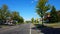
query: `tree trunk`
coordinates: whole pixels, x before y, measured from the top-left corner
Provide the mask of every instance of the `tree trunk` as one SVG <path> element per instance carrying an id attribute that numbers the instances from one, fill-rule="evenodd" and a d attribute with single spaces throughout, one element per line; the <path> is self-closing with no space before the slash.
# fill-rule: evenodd
<path id="1" fill-rule="evenodd" d="M 42 18 L 42 26 L 43 24 L 43 16 Z"/>

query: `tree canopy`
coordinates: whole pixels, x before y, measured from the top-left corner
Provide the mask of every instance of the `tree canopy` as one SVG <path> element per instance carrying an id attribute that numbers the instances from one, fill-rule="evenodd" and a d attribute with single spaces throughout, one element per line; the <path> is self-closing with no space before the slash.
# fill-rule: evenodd
<path id="1" fill-rule="evenodd" d="M 31 22 L 34 23 L 34 18 L 33 19 L 32 17 Z"/>
<path id="2" fill-rule="evenodd" d="M 50 9 L 50 5 L 48 4 L 48 0 L 39 0 L 36 8 L 36 13 L 42 18 L 42 22 L 43 22 L 43 18 L 46 12 Z M 43 24 L 43 23 L 42 24 Z"/>
<path id="3" fill-rule="evenodd" d="M 15 11 L 13 11 L 9 10 L 7 5 L 3 4 L 5 5 L 2 5 L 1 9 L 0 7 L 0 20 L 5 20 L 9 17 L 11 17 L 12 20 L 15 20 L 19 22 L 20 23 L 24 22 L 24 20 L 22 16 L 20 16 L 19 12 Z"/>
<path id="4" fill-rule="evenodd" d="M 53 5 L 50 13 L 51 13 L 52 20 L 51 18 L 52 22 L 57 22 L 58 20 L 57 21 L 58 16 L 57 15 L 56 9 Z"/>

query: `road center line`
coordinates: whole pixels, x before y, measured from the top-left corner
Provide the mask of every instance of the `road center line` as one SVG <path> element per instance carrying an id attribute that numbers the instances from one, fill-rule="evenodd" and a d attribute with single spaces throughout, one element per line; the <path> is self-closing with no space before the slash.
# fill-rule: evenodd
<path id="1" fill-rule="evenodd" d="M 31 24 L 30 26 L 30 34 L 31 34 Z"/>

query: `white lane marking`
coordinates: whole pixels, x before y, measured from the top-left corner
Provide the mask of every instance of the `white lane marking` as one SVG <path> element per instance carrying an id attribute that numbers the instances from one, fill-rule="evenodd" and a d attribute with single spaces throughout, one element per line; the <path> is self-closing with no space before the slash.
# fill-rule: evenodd
<path id="1" fill-rule="evenodd" d="M 31 34 L 31 24 L 30 26 L 30 34 Z"/>

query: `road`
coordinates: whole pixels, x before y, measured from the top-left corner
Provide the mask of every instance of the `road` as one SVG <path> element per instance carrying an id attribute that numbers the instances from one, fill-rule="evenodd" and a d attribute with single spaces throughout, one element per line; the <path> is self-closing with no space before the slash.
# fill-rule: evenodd
<path id="1" fill-rule="evenodd" d="M 26 24 L 23 24 L 15 26 L 5 29 L 0 30 L 0 34 L 39 34 L 36 30 L 30 29 L 34 26 L 30 23 Z"/>

